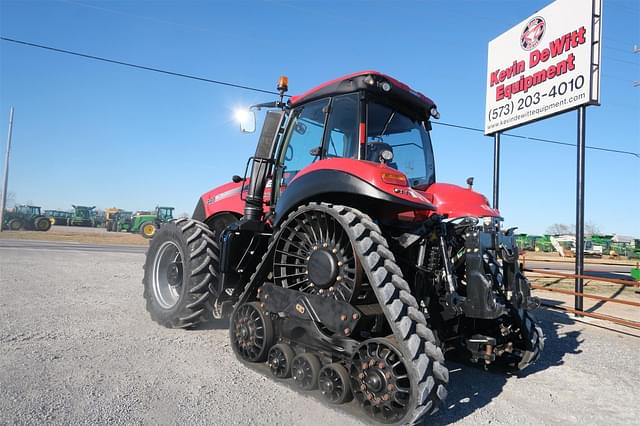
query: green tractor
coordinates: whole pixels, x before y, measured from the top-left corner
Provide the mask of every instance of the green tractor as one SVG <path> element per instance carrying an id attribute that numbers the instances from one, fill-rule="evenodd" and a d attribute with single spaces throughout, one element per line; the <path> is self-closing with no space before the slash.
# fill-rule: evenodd
<path id="1" fill-rule="evenodd" d="M 44 215 L 48 217 L 52 225 L 64 226 L 69 225 L 70 220 L 72 216 L 71 212 L 55 210 L 45 210 Z"/>
<path id="2" fill-rule="evenodd" d="M 11 211 L 5 211 L 4 218 L 3 228 L 16 231 L 20 229 L 42 231 L 48 231 L 51 227 L 51 223 L 48 217 L 41 214 L 41 208 L 37 206 L 23 205 L 18 205 Z"/>
<path id="3" fill-rule="evenodd" d="M 167 207 L 159 206 L 153 211 L 138 211 L 134 214 L 122 211 L 112 215 L 112 219 L 107 222 L 107 231 L 139 233 L 146 238 L 152 238 L 161 224 L 172 220 L 174 207 Z"/>
<path id="4" fill-rule="evenodd" d="M 69 223 L 70 226 L 95 227 L 94 215 L 92 214 L 92 210 L 95 209 L 95 206 L 92 207 L 72 205 L 74 211 Z"/>
<path id="5" fill-rule="evenodd" d="M 129 232 L 131 227 L 133 212 L 129 211 L 122 211 L 112 212 L 106 222 L 105 229 L 106 227 L 107 232 Z"/>
<path id="6" fill-rule="evenodd" d="M 169 207 L 157 206 L 153 212 L 137 212 L 133 215 L 132 219 L 130 232 L 139 232 L 144 238 L 152 238 L 161 224 L 171 221 L 173 218 L 173 207 Z"/>

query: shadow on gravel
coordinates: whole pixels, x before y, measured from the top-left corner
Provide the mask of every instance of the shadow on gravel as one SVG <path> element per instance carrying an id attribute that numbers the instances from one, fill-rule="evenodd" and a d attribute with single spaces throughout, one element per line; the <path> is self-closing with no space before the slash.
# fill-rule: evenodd
<path id="1" fill-rule="evenodd" d="M 583 342 L 578 331 L 563 332 L 562 328 L 566 325 L 571 325 L 576 322 L 566 314 L 545 310 L 541 310 L 536 313 L 536 317 L 545 335 L 545 348 L 540 358 L 537 362 L 521 372 L 511 373 L 495 368 L 491 368 L 487 371 L 476 365 L 453 362 L 448 361 L 447 365 L 450 371 L 450 379 L 448 389 L 447 405 L 441 412 L 430 418 L 426 418 L 424 424 L 435 425 L 445 425 L 462 419 L 488 404 L 501 393 L 504 386 L 509 378 L 521 379 L 551 367 L 559 366 L 564 363 L 563 359 L 566 354 L 580 354 L 579 345 Z"/>
<path id="2" fill-rule="evenodd" d="M 220 320 L 210 319 L 200 324 L 194 329 L 199 330 L 223 330 L 221 329 L 228 330 L 230 323 L 230 318 L 228 317 Z"/>

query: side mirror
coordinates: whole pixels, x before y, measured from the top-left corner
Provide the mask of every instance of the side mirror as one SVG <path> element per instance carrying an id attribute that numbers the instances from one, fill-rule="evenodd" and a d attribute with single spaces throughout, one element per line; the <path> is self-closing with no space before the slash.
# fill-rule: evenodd
<path id="1" fill-rule="evenodd" d="M 243 110 L 237 110 L 235 114 L 235 118 L 239 123 L 241 132 L 246 133 L 251 133 L 255 132 L 256 128 L 256 119 L 254 111 L 250 110 L 246 110 L 242 109 Z"/>

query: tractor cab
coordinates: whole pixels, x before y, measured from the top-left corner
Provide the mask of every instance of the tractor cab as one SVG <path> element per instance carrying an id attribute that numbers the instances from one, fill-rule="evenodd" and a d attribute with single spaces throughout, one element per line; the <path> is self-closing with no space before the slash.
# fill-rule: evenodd
<path id="1" fill-rule="evenodd" d="M 431 128 L 430 118 L 438 115 L 435 105 L 429 98 L 415 91 L 408 92 L 405 85 L 385 75 L 369 71 L 344 77 L 328 83 L 299 96 L 293 96 L 287 105 L 288 118 L 278 157 L 278 164 L 282 165 L 284 182 L 288 182 L 304 167 L 321 160 L 339 158 L 361 160 L 384 165 L 405 174 L 411 187 L 425 188 L 435 181 L 435 168 L 429 132 Z"/>
<path id="2" fill-rule="evenodd" d="M 157 207 L 156 208 L 156 215 L 159 221 L 162 222 L 167 222 L 173 219 L 173 214 L 174 208 L 172 207 L 163 207 L 159 206 Z"/>
<path id="3" fill-rule="evenodd" d="M 20 206 L 16 206 L 16 212 L 29 216 L 40 216 L 41 214 L 41 208 L 37 206 L 23 205 L 18 205 Z"/>

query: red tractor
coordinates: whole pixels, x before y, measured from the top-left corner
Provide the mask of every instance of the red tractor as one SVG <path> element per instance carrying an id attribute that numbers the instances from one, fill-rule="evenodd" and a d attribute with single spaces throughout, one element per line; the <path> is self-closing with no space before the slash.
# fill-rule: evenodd
<path id="1" fill-rule="evenodd" d="M 192 328 L 212 314 L 219 319 L 233 307 L 230 323 L 230 344 L 241 361 L 266 364 L 276 378 L 291 377 L 302 390 L 318 389 L 329 402 L 339 404 L 355 398 L 369 418 L 385 424 L 412 424 L 437 411 L 446 398 L 449 376 L 443 353 L 455 354 L 472 362 L 521 369 L 538 359 L 543 347 L 543 334 L 528 312 L 539 305 L 518 265 L 518 253 L 512 229 L 502 231 L 500 213 L 489 205 L 487 198 L 471 189 L 437 182 L 430 136 L 431 119 L 440 116 L 433 101 L 399 81 L 378 72 L 366 71 L 339 78 L 283 102 L 287 84 L 285 77 L 279 82 L 280 100 L 251 107 L 267 111 L 255 154 L 250 160 L 250 178 L 234 176 L 232 182 L 205 193 L 198 202 L 192 219 L 180 219 L 162 226 L 150 244 L 145 265 L 144 296 L 152 319 L 167 327 Z"/>

